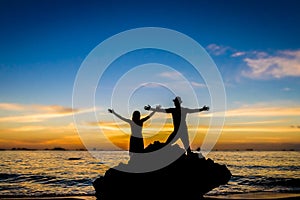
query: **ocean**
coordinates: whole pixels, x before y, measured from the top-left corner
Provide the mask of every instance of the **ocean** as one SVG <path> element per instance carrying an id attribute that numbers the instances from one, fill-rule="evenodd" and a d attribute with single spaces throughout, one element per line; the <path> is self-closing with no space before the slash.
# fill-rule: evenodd
<path id="1" fill-rule="evenodd" d="M 101 151 L 93 152 L 93 155 L 97 155 L 97 158 L 93 157 L 91 153 L 87 151 L 0 151 L 1 158 L 0 165 L 0 197 L 15 197 L 44 196 L 79 196 L 94 195 L 95 192 L 92 184 L 94 180 L 105 173 L 109 168 L 119 164 L 121 162 L 126 163 L 129 157 L 127 151 Z M 207 154 L 206 158 L 210 158 L 217 163 L 226 165 L 232 173 L 232 177 L 228 184 L 218 187 L 206 194 L 208 196 L 213 196 L 257 192 L 295 193 L 300 194 L 300 152 L 294 151 L 214 151 Z M 190 180 L 196 183 L 198 180 Z"/>

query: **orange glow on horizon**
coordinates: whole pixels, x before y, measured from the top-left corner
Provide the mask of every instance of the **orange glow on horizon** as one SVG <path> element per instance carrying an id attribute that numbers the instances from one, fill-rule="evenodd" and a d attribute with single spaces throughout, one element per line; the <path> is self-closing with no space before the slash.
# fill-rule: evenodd
<path id="1" fill-rule="evenodd" d="M 81 126 L 75 127 L 72 117 L 73 114 L 83 112 L 89 112 L 89 109 L 72 109 L 59 106 L 25 105 L 18 104 L 0 103 L 0 108 L 3 112 L 0 118 L 0 148 L 26 147 L 27 148 L 51 148 L 60 146 L 64 148 L 79 149 L 84 148 L 84 142 L 104 149 L 114 147 L 124 149 L 128 149 L 130 132 L 130 128 L 129 124 L 120 121 L 82 122 Z M 263 107 L 259 104 L 252 107 L 243 107 L 236 109 L 230 110 L 226 112 L 226 122 L 219 137 L 218 144 L 240 144 L 241 146 L 247 143 L 296 143 L 300 144 L 300 128 L 298 123 L 300 114 L 300 108 L 290 107 Z M 157 140 L 163 142 L 173 130 L 172 120 L 170 115 L 162 114 L 157 114 L 144 124 L 143 133 L 145 146 Z M 193 125 L 193 120 L 191 120 L 188 127 L 192 145 L 200 147 L 210 130 L 219 130 L 215 127 L 209 127 L 209 119 L 213 113 L 200 113 L 199 116 L 201 116 L 199 125 Z M 78 133 L 77 127 L 84 136 L 85 142 Z"/>

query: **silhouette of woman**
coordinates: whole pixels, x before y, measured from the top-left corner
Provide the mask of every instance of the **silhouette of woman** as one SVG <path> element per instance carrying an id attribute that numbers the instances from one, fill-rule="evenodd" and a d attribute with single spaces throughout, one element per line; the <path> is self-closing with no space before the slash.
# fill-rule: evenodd
<path id="1" fill-rule="evenodd" d="M 204 111 L 208 111 L 210 107 L 204 106 L 201 108 L 194 108 L 196 109 L 186 108 L 181 106 L 182 101 L 180 97 L 178 96 L 173 99 L 173 100 L 175 108 L 162 108 L 158 105 L 155 109 L 150 107 L 152 106 L 148 105 L 143 108 L 146 110 L 158 111 L 157 112 L 171 113 L 172 115 L 174 129 L 173 131 L 168 138 L 165 144 L 169 144 L 172 140 L 173 141 L 175 142 L 179 138 L 182 142 L 187 152 L 188 153 L 192 153 L 191 152 L 188 135 L 188 130 L 186 122 L 186 117 L 188 113 L 192 113 Z"/>
<path id="2" fill-rule="evenodd" d="M 121 116 L 112 109 L 108 109 L 108 111 L 116 116 L 120 119 L 130 124 L 131 129 L 131 133 L 129 145 L 129 154 L 131 155 L 134 153 L 142 153 L 144 150 L 144 143 L 143 139 L 142 132 L 143 123 L 147 120 L 154 115 L 155 111 L 154 111 L 147 116 L 141 119 L 140 118 L 140 112 L 138 111 L 134 111 L 132 115 L 132 120 L 125 118 Z"/>

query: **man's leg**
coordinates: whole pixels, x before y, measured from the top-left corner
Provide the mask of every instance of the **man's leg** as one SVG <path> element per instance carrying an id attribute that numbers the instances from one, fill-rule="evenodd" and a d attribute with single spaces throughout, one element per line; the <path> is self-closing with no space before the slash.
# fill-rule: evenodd
<path id="1" fill-rule="evenodd" d="M 191 152 L 189 140 L 188 134 L 187 130 L 182 130 L 181 135 L 181 140 L 188 155 L 189 154 L 191 153 Z"/>

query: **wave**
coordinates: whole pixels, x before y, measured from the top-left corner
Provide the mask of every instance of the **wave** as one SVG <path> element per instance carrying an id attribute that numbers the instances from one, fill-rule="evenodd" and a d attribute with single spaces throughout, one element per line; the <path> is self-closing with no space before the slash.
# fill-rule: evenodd
<path id="1" fill-rule="evenodd" d="M 45 175 L 40 175 L 20 174 L 16 174 L 0 173 L 0 182 L 5 183 L 31 182 L 43 184 L 55 184 L 64 186 L 85 185 L 91 185 L 94 179 L 86 178 L 80 178 L 68 179 L 60 177 L 51 176 Z M 278 178 L 262 176 L 248 176 L 232 175 L 231 182 L 233 182 L 244 185 L 273 186 L 282 186 L 289 187 L 300 188 L 300 178 Z"/>
<path id="2" fill-rule="evenodd" d="M 92 185 L 92 179 L 86 178 L 68 179 L 59 177 L 43 175 L 34 175 L 22 174 L 24 175 L 18 174 L 14 174 L 0 173 L 0 183 L 14 183 L 27 182 L 43 184 L 48 185 L 46 184 L 53 185 L 59 185 L 60 187 L 77 186 L 87 186 Z"/>
<path id="3" fill-rule="evenodd" d="M 37 155 L 36 152 L 13 152 L 6 151 L 2 153 L 2 161 L 0 164 L 0 198 L 6 196 L 43 196 L 65 196 L 72 195 L 76 196 L 87 195 L 93 195 L 95 191 L 92 185 L 94 178 L 105 173 L 108 168 L 111 164 L 118 163 L 124 160 L 125 153 L 115 152 L 98 152 L 102 159 L 95 159 L 89 156 L 89 152 L 39 152 Z M 258 152 L 253 156 L 253 152 L 245 153 L 240 155 L 235 152 L 227 152 L 224 158 L 224 152 L 214 152 L 215 156 L 220 156 L 220 158 L 232 172 L 233 175 L 228 184 L 221 186 L 210 192 L 213 194 L 232 194 L 252 192 L 263 192 L 267 191 L 283 193 L 300 193 L 300 167 L 298 162 L 300 154 L 283 152 L 279 156 L 277 152 L 267 157 L 265 152 Z M 246 162 L 237 162 L 237 155 L 241 159 Z M 35 160 L 32 160 L 33 153 L 37 156 Z"/>
<path id="4" fill-rule="evenodd" d="M 243 168 L 244 170 L 244 168 L 249 169 L 275 169 L 281 171 L 295 171 L 300 170 L 300 166 L 271 166 L 255 165 L 247 165 L 249 166 L 245 165 L 241 166 L 233 165 L 226 165 L 229 167 L 233 167 L 239 169 Z"/>
<path id="5" fill-rule="evenodd" d="M 17 174 L 14 174 L 0 173 L 0 181 L 10 179 L 14 179 L 19 177 L 21 175 Z"/>
<path id="6" fill-rule="evenodd" d="M 278 178 L 262 176 L 237 176 L 233 175 L 230 181 L 243 185 L 254 186 L 258 186 L 275 187 L 279 186 L 297 189 L 300 191 L 300 179 L 298 178 Z"/>

